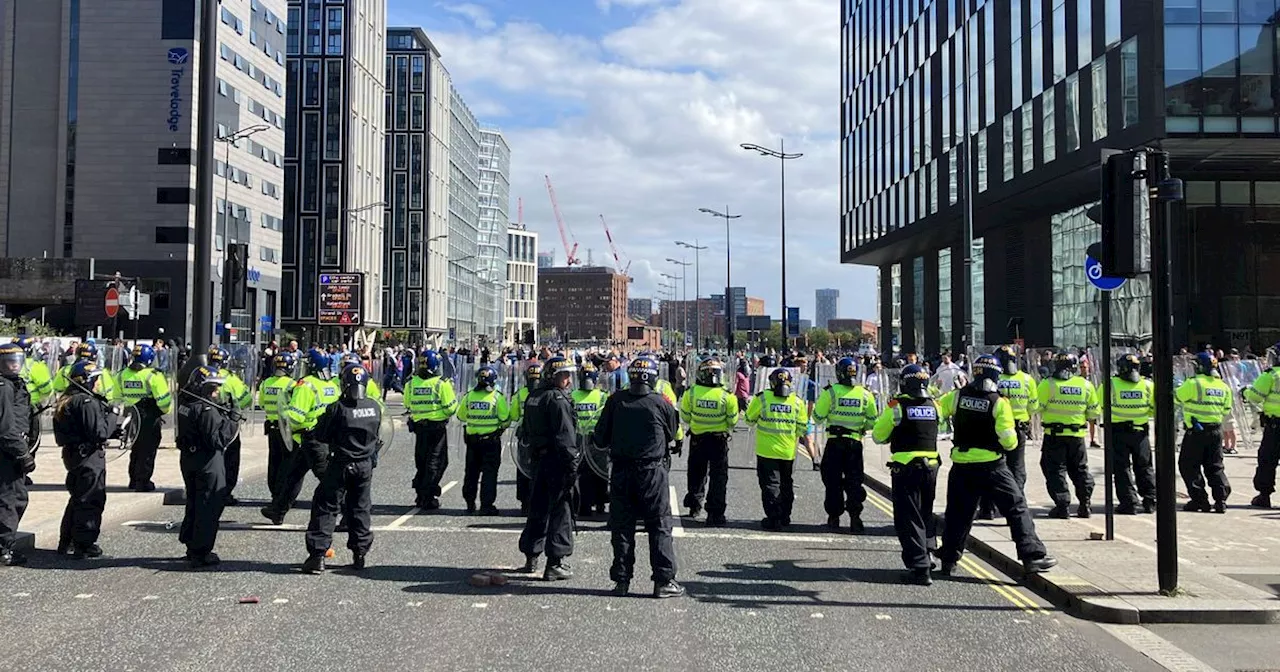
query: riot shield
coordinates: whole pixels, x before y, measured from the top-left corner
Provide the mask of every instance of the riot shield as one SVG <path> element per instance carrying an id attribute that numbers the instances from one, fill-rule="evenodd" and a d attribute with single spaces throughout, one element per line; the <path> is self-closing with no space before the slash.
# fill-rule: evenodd
<path id="1" fill-rule="evenodd" d="M 609 449 L 597 446 L 591 435 L 578 434 L 578 446 L 583 460 L 596 475 L 608 482 L 610 478 L 611 463 Z"/>
<path id="2" fill-rule="evenodd" d="M 387 412 L 384 406 L 382 410 L 379 432 L 378 454 L 382 455 L 393 446 L 397 429 L 397 423 L 396 416 Z"/>
<path id="3" fill-rule="evenodd" d="M 287 413 L 281 412 L 278 417 L 279 417 L 277 428 L 286 452 L 292 452 L 295 448 L 293 436 L 293 430 L 291 425 L 291 421 Z"/>
<path id="4" fill-rule="evenodd" d="M 120 438 L 121 448 L 125 450 L 131 450 L 140 432 L 141 422 L 141 416 L 136 406 L 126 406 L 123 411 L 122 426 L 122 432 Z"/>
<path id="5" fill-rule="evenodd" d="M 519 431 L 511 431 L 506 435 L 507 450 L 520 473 L 527 477 L 532 478 L 533 474 L 532 457 L 530 449 L 527 443 L 519 435 Z"/>
<path id="6" fill-rule="evenodd" d="M 224 346 L 228 355 L 226 363 L 227 372 L 235 375 L 241 380 L 252 395 L 256 390 L 260 377 L 259 354 L 251 344 L 230 343 Z M 241 416 L 239 424 L 243 432 L 247 426 L 248 435 L 255 435 L 262 423 L 254 421 L 259 419 L 255 404 L 251 402 L 247 408 L 240 408 L 229 395 L 223 395 L 221 403 L 236 410 Z"/>
<path id="7" fill-rule="evenodd" d="M 1259 437 L 1255 436 L 1256 430 L 1253 426 L 1253 419 L 1257 414 L 1249 403 L 1243 399 L 1240 391 L 1251 385 L 1260 373 L 1256 360 L 1228 360 L 1220 364 L 1219 369 L 1223 380 L 1232 390 L 1232 410 L 1229 417 L 1233 421 L 1238 447 L 1242 445 L 1251 449 L 1256 448 Z"/>

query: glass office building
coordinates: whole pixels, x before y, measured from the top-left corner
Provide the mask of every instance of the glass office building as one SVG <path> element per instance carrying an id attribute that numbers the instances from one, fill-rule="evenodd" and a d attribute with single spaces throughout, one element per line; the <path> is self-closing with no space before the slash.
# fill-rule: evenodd
<path id="1" fill-rule="evenodd" d="M 976 346 L 1024 339 L 1029 346 L 1079 346 L 1099 343 L 1098 292 L 1084 278 L 1084 250 L 1099 238 L 1099 228 L 1083 214 L 1098 197 L 1100 150 L 1158 146 L 1170 151 L 1172 172 L 1188 184 L 1188 204 L 1174 216 L 1176 336 L 1181 342 L 1260 347 L 1280 339 L 1280 313 L 1265 309 L 1280 300 L 1280 272 L 1268 273 L 1269 259 L 1280 259 L 1280 237 L 1266 227 L 1280 179 L 1276 105 L 1277 79 L 1276 0 L 867 0 L 842 0 L 841 225 L 842 262 L 877 266 L 889 282 L 881 282 L 881 320 L 882 348 L 927 353 L 964 345 L 964 306 L 972 302 Z M 1114 294 L 1117 341 L 1143 344 L 1150 337 L 1150 288 L 1142 278 Z M 966 278 L 961 226 L 967 202 L 973 210 L 972 278 Z"/>

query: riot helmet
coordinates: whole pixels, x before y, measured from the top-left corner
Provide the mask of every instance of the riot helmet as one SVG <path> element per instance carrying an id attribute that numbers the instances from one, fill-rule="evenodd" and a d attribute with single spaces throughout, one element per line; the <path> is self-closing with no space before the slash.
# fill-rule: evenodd
<path id="1" fill-rule="evenodd" d="M 273 372 L 275 376 L 291 376 L 293 367 L 293 358 L 286 354 L 278 354 L 272 360 Z"/>
<path id="2" fill-rule="evenodd" d="M 154 364 L 155 356 L 155 352 L 152 346 L 145 344 L 137 344 L 132 351 L 132 361 L 130 365 L 131 370 L 139 371 Z"/>
<path id="3" fill-rule="evenodd" d="M 367 394 L 367 388 L 370 377 L 366 369 L 361 365 L 346 365 L 341 374 L 341 393 L 344 400 L 353 402 L 366 398 Z"/>
<path id="4" fill-rule="evenodd" d="M 901 368 L 899 385 L 901 393 L 914 398 L 925 399 L 932 396 L 929 390 L 929 375 L 920 365 L 912 364 Z"/>
<path id="5" fill-rule="evenodd" d="M 216 398 L 225 380 L 221 369 L 215 366 L 200 366 L 193 370 L 189 376 L 186 388 L 189 392 L 208 399 Z"/>
<path id="6" fill-rule="evenodd" d="M 724 373 L 722 364 L 714 358 L 710 358 L 700 363 L 697 370 L 696 377 L 696 384 L 709 387 L 719 387 L 723 385 L 723 381 Z"/>
<path id="7" fill-rule="evenodd" d="M 781 397 L 788 397 L 794 392 L 793 383 L 793 377 L 790 371 L 784 368 L 776 368 L 768 376 L 770 390 L 775 395 Z"/>
<path id="8" fill-rule="evenodd" d="M 348 365 L 363 365 L 363 358 L 357 352 L 347 352 L 341 356 L 341 366 L 345 367 Z"/>
<path id="9" fill-rule="evenodd" d="M 577 369 L 573 362 L 561 355 L 556 355 L 548 360 L 545 364 L 546 375 L 542 379 L 543 387 L 564 388 L 566 381 L 571 382 Z"/>
<path id="10" fill-rule="evenodd" d="M 94 392 L 98 381 L 104 372 L 95 361 L 90 359 L 82 359 L 72 364 L 67 376 L 68 381 L 75 387 L 90 393 Z"/>
<path id="11" fill-rule="evenodd" d="M 996 356 L 985 354 L 976 358 L 971 367 L 975 385 L 983 392 L 991 393 L 999 391 L 999 378 L 1003 369 Z"/>
<path id="12" fill-rule="evenodd" d="M 589 391 L 596 389 L 599 378 L 599 371 L 592 363 L 586 362 L 580 366 L 578 373 L 578 382 L 580 390 Z"/>
<path id="13" fill-rule="evenodd" d="M 995 349 L 994 356 L 1003 374 L 1008 375 L 1013 375 L 1019 372 L 1019 367 L 1018 356 L 1011 346 L 1005 345 Z"/>
<path id="14" fill-rule="evenodd" d="M 16 343 L 11 343 L 0 345 L 0 375 L 11 380 L 16 380 L 20 378 L 25 366 L 26 354 L 22 347 Z"/>
<path id="15" fill-rule="evenodd" d="M 430 378 L 440 376 L 441 360 L 439 355 L 435 350 L 428 348 L 424 348 L 420 353 L 417 359 L 416 365 L 418 375 L 423 378 Z"/>
<path id="16" fill-rule="evenodd" d="M 1118 376 L 1122 379 L 1132 383 L 1137 383 L 1141 378 L 1141 368 L 1142 364 L 1136 355 L 1130 353 L 1120 356 L 1117 360 L 1116 367 Z"/>
<path id="17" fill-rule="evenodd" d="M 837 384 L 851 387 L 856 384 L 857 370 L 857 363 L 855 359 L 851 357 L 843 357 L 835 364 L 835 372 Z"/>
<path id="18" fill-rule="evenodd" d="M 209 347 L 207 353 L 207 361 L 212 365 L 220 369 L 224 366 L 229 356 L 227 351 L 218 345 L 214 344 Z"/>
<path id="19" fill-rule="evenodd" d="M 14 342 L 23 349 L 29 359 L 43 359 L 43 344 L 36 339 L 26 336 L 22 336 L 15 339 Z"/>
<path id="20" fill-rule="evenodd" d="M 1055 356 L 1053 361 L 1054 369 L 1054 377 L 1060 380 L 1068 380 L 1076 375 L 1078 371 L 1079 365 L 1077 357 L 1069 352 L 1065 351 L 1059 351 Z"/>
<path id="21" fill-rule="evenodd" d="M 630 389 L 633 393 L 642 394 L 647 394 L 656 388 L 659 378 L 659 370 L 657 362 L 652 357 L 641 356 L 632 360 L 627 369 L 628 376 L 630 383 Z"/>
<path id="22" fill-rule="evenodd" d="M 498 378 L 498 373 L 495 367 L 489 366 L 485 366 L 476 371 L 475 378 L 475 391 L 490 392 L 494 390 L 496 386 Z"/>
<path id="23" fill-rule="evenodd" d="M 1208 352 L 1202 352 L 1196 355 L 1196 364 L 1199 375 L 1215 377 L 1222 377 L 1218 369 L 1219 362 L 1213 354 Z"/>
<path id="24" fill-rule="evenodd" d="M 531 361 L 528 365 L 525 371 L 526 387 L 533 388 L 539 384 L 543 370 L 543 364 L 538 361 Z"/>
<path id="25" fill-rule="evenodd" d="M 95 344 L 91 342 L 84 342 L 77 347 L 75 355 L 77 360 L 83 360 L 97 362 L 98 358 L 98 351 Z"/>
<path id="26" fill-rule="evenodd" d="M 323 380 L 328 380 L 332 377 L 332 372 L 330 368 L 332 364 L 331 356 L 326 352 L 317 347 L 312 347 L 307 354 L 307 361 L 310 375 L 313 375 Z"/>

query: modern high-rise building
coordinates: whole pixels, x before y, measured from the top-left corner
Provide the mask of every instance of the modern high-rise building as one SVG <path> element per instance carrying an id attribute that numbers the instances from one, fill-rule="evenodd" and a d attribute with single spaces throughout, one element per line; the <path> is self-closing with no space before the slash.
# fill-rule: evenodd
<path id="1" fill-rule="evenodd" d="M 477 307 L 479 330 L 490 342 L 497 343 L 503 340 L 505 320 L 505 291 L 508 287 L 508 262 L 510 186 L 510 149 L 501 130 L 482 126 L 480 132 L 479 180 L 478 293 Z"/>
<path id="2" fill-rule="evenodd" d="M 388 195 L 385 199 L 385 250 L 382 262 L 383 327 L 409 331 L 414 342 L 427 343 L 444 336 L 446 329 L 448 228 L 446 219 L 431 216 L 434 200 L 446 199 L 441 190 L 431 188 L 442 178 L 432 170 L 437 163 L 435 154 L 448 151 L 436 138 L 440 130 L 435 126 L 450 123 L 433 102 L 436 87 L 441 83 L 440 53 L 420 28 L 389 28 L 387 36 L 386 81 L 387 88 L 385 170 Z"/>
<path id="3" fill-rule="evenodd" d="M 476 308 L 479 297 L 479 198 L 479 125 L 475 117 L 450 80 L 449 92 L 450 135 L 448 201 L 449 284 L 448 309 L 449 340 L 455 344 L 474 345 L 478 334 Z"/>
<path id="4" fill-rule="evenodd" d="M 560 340 L 618 343 L 626 341 L 628 276 L 617 272 L 611 267 L 572 266 L 538 269 L 538 311 L 541 328 L 553 330 Z"/>
<path id="5" fill-rule="evenodd" d="M 1269 2 L 1075 0 L 962 3 L 976 11 L 954 13 L 955 2 L 842 2 L 842 261 L 879 267 L 881 343 L 925 353 L 961 346 L 965 328 L 962 306 L 973 305 L 974 345 L 1007 343 L 1020 336 L 1030 345 L 1078 346 L 1099 344 L 1099 294 L 1084 273 L 1085 251 L 1101 234 L 1085 212 L 1098 199 L 1101 150 L 1154 146 L 1169 151 L 1171 174 L 1185 181 L 1185 202 L 1172 222 L 1175 338 L 1181 343 L 1261 348 L 1280 339 L 1280 312 L 1266 309 L 1280 298 L 1280 277 L 1260 272 L 1280 249 L 1280 241 L 1263 222 L 1274 221 L 1280 202 L 1276 39 L 1276 4 Z M 1143 346 L 1151 336 L 1150 287 L 1139 277 L 1113 293 L 1114 339 Z M 973 207 L 974 245 L 964 250 L 961 225 L 967 202 Z M 962 277 L 966 252 L 972 260 L 972 281 Z"/>
<path id="6" fill-rule="evenodd" d="M 541 252 L 537 253 L 537 262 L 538 268 L 550 268 L 555 266 L 555 253 L 554 249 L 549 251 Z"/>
<path id="7" fill-rule="evenodd" d="M 284 276 L 282 322 L 315 340 L 342 341 L 350 325 L 333 322 L 332 315 L 320 315 L 321 277 L 333 273 L 363 273 L 363 291 L 351 322 L 373 327 L 382 323 L 385 190 L 386 52 L 386 0 L 288 0 L 287 122 L 285 155 Z"/>
<path id="8" fill-rule="evenodd" d="M 119 273 L 151 296 L 150 315 L 135 325 L 140 333 L 190 338 L 191 294 L 195 263 L 212 263 L 215 287 L 220 286 L 223 256 L 230 242 L 249 244 L 247 308 L 230 312 L 238 341 L 270 339 L 281 298 L 284 162 L 286 5 L 284 0 L 223 0 L 218 27 L 217 96 L 212 102 L 219 136 L 237 141 L 218 144 L 214 188 L 216 219 L 212 259 L 194 259 L 196 117 L 199 112 L 199 49 L 196 4 L 185 0 L 151 0 L 12 2 L 0 3 L 0 251 L 5 257 L 95 259 L 98 274 Z"/>
<path id="9" fill-rule="evenodd" d="M 750 314 L 748 310 L 748 301 L 745 287 L 729 287 L 730 291 L 734 316 Z M 715 305 L 719 306 L 719 312 L 723 315 L 725 302 L 724 293 L 719 294 L 712 294 L 710 298 Z"/>
<path id="10" fill-rule="evenodd" d="M 507 246 L 507 288 L 504 315 L 504 343 L 512 344 L 524 341 L 531 335 L 535 340 L 538 336 L 538 277 L 539 269 L 536 263 L 538 234 L 517 223 L 512 223 L 508 229 Z"/>
<path id="11" fill-rule="evenodd" d="M 838 316 L 840 291 L 837 289 L 817 289 L 815 293 L 815 315 L 814 324 L 820 328 L 828 328 L 827 323 Z"/>
<path id="12" fill-rule="evenodd" d="M 647 322 L 654 312 L 653 307 L 653 298 L 629 298 L 627 302 L 628 309 L 627 311 L 629 316 L 641 320 L 639 321 Z"/>

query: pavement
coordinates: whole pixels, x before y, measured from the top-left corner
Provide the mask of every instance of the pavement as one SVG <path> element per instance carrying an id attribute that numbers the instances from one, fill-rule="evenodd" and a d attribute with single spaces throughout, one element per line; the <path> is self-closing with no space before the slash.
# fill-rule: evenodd
<path id="1" fill-rule="evenodd" d="M 1190 623 L 1274 624 L 1280 621 L 1280 511 L 1249 508 L 1257 449 L 1242 446 L 1239 454 L 1225 457 L 1227 474 L 1235 489 L 1226 514 L 1188 513 L 1179 510 L 1187 498 L 1180 477 L 1178 517 L 1179 591 L 1173 596 L 1160 595 L 1156 570 L 1156 531 L 1154 514 L 1115 515 L 1115 540 L 1105 541 L 1103 450 L 1089 449 L 1089 463 L 1095 479 L 1091 519 L 1050 519 L 1045 516 L 1052 506 L 1039 465 L 1039 441 L 1028 445 L 1028 477 L 1026 492 L 1038 534 L 1061 564 L 1049 573 L 1026 577 L 1027 585 L 1056 605 L 1082 618 L 1119 624 Z M 975 522 L 969 545 L 970 551 L 1002 570 L 1018 575 L 1021 566 L 1004 520 Z M 888 451 L 867 441 L 865 465 L 868 487 L 889 495 Z M 944 458 L 938 484 L 936 511 L 944 511 L 949 460 Z"/>
<path id="2" fill-rule="evenodd" d="M 748 434 L 740 431 L 732 447 L 728 528 L 708 528 L 688 517 L 677 518 L 675 545 L 686 598 L 660 601 L 650 598 L 646 552 L 640 550 L 632 597 L 609 596 L 610 539 L 602 519 L 579 521 L 572 581 L 549 583 L 514 571 L 523 559 L 515 546 L 523 520 L 516 515 L 513 464 L 504 458 L 498 504 L 505 515 L 491 518 L 465 514 L 460 491 L 462 448 L 454 442 L 440 511 L 427 514 L 413 508 L 411 436 L 401 428 L 374 475 L 375 540 L 367 571 L 351 573 L 344 538 L 335 539 L 334 569 L 321 577 L 300 574 L 308 512 L 304 500 L 279 527 L 270 525 L 256 513 L 266 498 L 260 451 L 247 451 L 240 506 L 226 510 L 218 542 L 222 565 L 210 571 L 187 571 L 173 525 L 182 508 L 154 495 L 146 504 L 124 505 L 130 495 L 112 494 L 102 540 L 107 558 L 82 562 L 47 551 L 57 539 L 39 533 L 29 566 L 0 569 L 0 622 L 6 623 L 7 667 L 16 670 L 292 670 L 303 669 L 602 670 L 774 670 L 782 668 L 860 670 L 1118 670 L 1213 669 L 1207 665 L 1174 667 L 1177 660 L 1197 660 L 1149 629 L 1127 635 L 1068 615 L 982 559 L 967 558 L 958 574 L 927 587 L 900 584 L 900 553 L 883 497 L 873 494 L 862 536 L 825 529 L 820 480 L 803 459 L 797 463 L 795 525 L 780 534 L 759 531 L 760 506 Z M 506 576 L 506 586 L 475 588 L 468 581 L 478 571 Z M 684 458 L 675 459 L 670 475 L 677 500 L 685 491 Z M 49 464 L 41 464 L 40 483 L 57 482 Z M 303 499 L 315 484 L 309 476 Z"/>

